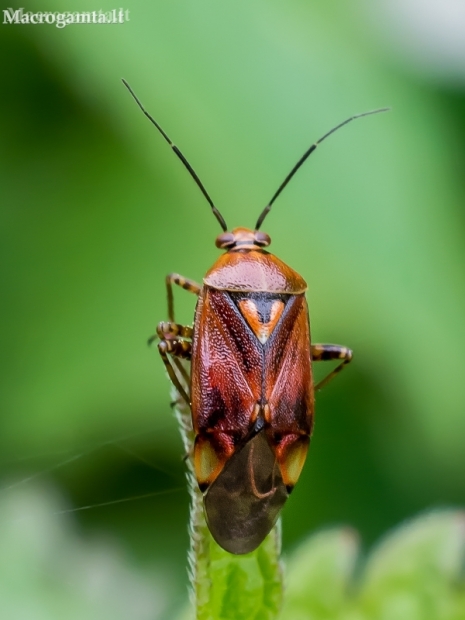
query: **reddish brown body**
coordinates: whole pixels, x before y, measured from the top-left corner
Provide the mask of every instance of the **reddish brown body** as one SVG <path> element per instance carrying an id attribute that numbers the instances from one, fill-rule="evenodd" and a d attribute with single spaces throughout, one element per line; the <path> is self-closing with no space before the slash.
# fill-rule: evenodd
<path id="1" fill-rule="evenodd" d="M 168 309 L 170 321 L 158 324 L 159 350 L 169 375 L 183 400 L 191 407 L 194 436 L 194 468 L 199 487 L 203 494 L 206 519 L 213 537 L 227 551 L 238 554 L 254 551 L 271 530 L 285 501 L 299 478 L 306 456 L 313 424 L 314 390 L 323 386 L 352 359 L 352 351 L 339 345 L 311 344 L 307 303 L 305 299 L 306 284 L 301 276 L 263 248 L 271 243 L 269 236 L 257 230 L 240 228 L 219 235 L 215 244 L 226 251 L 207 273 L 201 286 L 176 274 L 167 275 Z M 199 295 L 193 328 L 174 323 L 172 283 Z M 339 360 L 340 364 L 314 387 L 311 361 Z M 178 358 L 191 359 L 191 372 L 189 377 Z"/>
<path id="2" fill-rule="evenodd" d="M 196 476 L 202 491 L 206 492 L 207 519 L 213 534 L 224 547 L 237 553 L 255 548 L 257 533 L 261 541 L 271 528 L 282 505 L 295 484 L 305 461 L 313 419 L 313 388 L 310 355 L 310 339 L 307 303 L 304 296 L 307 286 L 302 277 L 273 255 L 253 244 L 253 231 L 237 229 L 232 233 L 250 240 L 236 246 L 220 257 L 206 275 L 196 309 L 192 348 L 191 387 L 191 404 L 194 428 L 196 435 L 194 454 Z M 239 457 L 233 457 L 254 440 L 257 447 L 245 464 L 236 470 L 235 499 L 223 489 L 214 502 L 207 499 L 210 494 L 215 495 L 215 481 L 220 480 L 226 464 L 232 469 Z M 268 450 L 271 466 L 257 468 L 257 457 L 265 458 Z M 209 503 L 215 515 L 214 520 L 210 516 Z M 257 519 L 261 521 L 261 527 L 257 528 Z M 254 450 L 253 443 L 247 448 Z"/>
<path id="3" fill-rule="evenodd" d="M 307 304 L 304 296 L 307 286 L 301 276 L 263 248 L 269 245 L 270 237 L 259 229 L 276 199 L 317 146 L 337 130 L 355 119 L 388 110 L 384 108 L 352 116 L 332 129 L 308 148 L 286 177 L 259 216 L 254 231 L 240 227 L 228 233 L 226 223 L 189 162 L 143 106 L 127 83 L 122 80 L 147 118 L 151 121 L 184 165 L 208 202 L 223 231 L 216 240 L 216 246 L 227 250 L 206 274 L 202 286 L 177 274 L 167 275 L 168 321 L 159 323 L 157 331 L 159 351 L 169 376 L 180 396 L 191 409 L 195 434 L 194 457 L 195 474 L 204 497 L 206 518 L 212 535 L 223 548 L 233 553 L 246 553 L 258 547 L 273 526 L 282 507 L 299 476 L 305 461 L 313 422 L 314 391 L 326 385 L 352 358 L 352 351 L 346 347 L 330 344 L 311 344 Z M 174 322 L 173 283 L 199 296 L 193 328 Z M 311 361 L 339 360 L 339 365 L 314 387 L 312 378 Z M 190 378 L 180 359 L 192 361 Z"/>

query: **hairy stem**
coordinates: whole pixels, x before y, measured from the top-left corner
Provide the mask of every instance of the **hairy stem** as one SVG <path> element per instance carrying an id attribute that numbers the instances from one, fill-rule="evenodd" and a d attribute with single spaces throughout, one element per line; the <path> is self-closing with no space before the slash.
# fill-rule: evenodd
<path id="1" fill-rule="evenodd" d="M 175 414 L 178 421 L 186 455 L 188 487 L 191 501 L 189 526 L 190 546 L 188 560 L 192 602 L 194 606 L 196 620 L 213 620 L 224 618 L 235 620 L 272 620 L 278 616 L 282 602 L 283 582 L 282 567 L 279 559 L 281 544 L 281 530 L 279 522 L 259 547 L 253 552 L 239 556 L 230 554 L 221 548 L 213 539 L 206 524 L 203 507 L 203 498 L 196 481 L 193 466 L 193 450 L 194 436 L 190 409 L 175 391 Z"/>

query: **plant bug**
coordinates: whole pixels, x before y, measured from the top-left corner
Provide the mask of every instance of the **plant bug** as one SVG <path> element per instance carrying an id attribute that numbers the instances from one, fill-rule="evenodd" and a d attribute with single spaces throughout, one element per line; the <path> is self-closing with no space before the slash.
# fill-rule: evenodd
<path id="1" fill-rule="evenodd" d="M 255 229 L 237 228 L 229 232 L 225 222 L 194 170 L 181 152 L 143 106 L 127 83 L 122 80 L 145 115 L 156 127 L 188 170 L 208 202 L 223 231 L 216 239 L 216 246 L 225 251 L 204 276 L 202 285 L 174 273 L 167 276 L 168 321 L 159 323 L 157 330 L 159 352 L 172 382 L 191 410 L 195 435 L 194 452 L 194 471 L 203 496 L 206 519 L 211 533 L 220 546 L 230 553 L 245 554 L 257 548 L 275 524 L 281 509 L 298 480 L 306 458 L 313 424 L 314 392 L 328 383 L 352 358 L 352 351 L 347 347 L 331 344 L 311 344 L 308 310 L 305 294 L 308 285 L 301 276 L 265 249 L 272 241 L 260 228 L 275 200 L 316 147 L 331 134 L 354 119 L 389 110 L 385 108 L 352 116 L 329 131 L 306 151 L 289 173 L 258 218 Z M 173 288 L 174 284 L 198 296 L 193 327 L 177 324 L 174 317 Z M 311 362 L 339 360 L 337 367 L 317 384 L 313 384 Z M 191 374 L 187 375 L 179 359 L 191 360 Z M 188 391 L 182 385 L 177 372 L 184 376 Z"/>

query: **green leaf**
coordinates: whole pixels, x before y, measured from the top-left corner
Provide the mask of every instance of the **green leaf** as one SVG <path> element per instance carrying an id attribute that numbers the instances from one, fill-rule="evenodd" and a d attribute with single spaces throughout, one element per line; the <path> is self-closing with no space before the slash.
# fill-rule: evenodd
<path id="1" fill-rule="evenodd" d="M 460 605 L 457 586 L 464 558 L 465 546 L 465 513 L 454 511 L 437 511 L 429 514 L 403 525 L 381 543 L 371 555 L 366 565 L 360 593 L 360 606 L 369 618 L 386 618 L 403 617 L 425 619 L 454 618 L 455 608 Z"/>
<path id="2" fill-rule="evenodd" d="M 349 530 L 337 530 L 322 532 L 311 537 L 299 547 L 289 561 L 286 579 L 287 587 L 282 620 L 327 619 L 344 620 L 462 620 L 465 616 L 465 594 L 462 571 L 465 557 L 465 513 L 450 510 L 433 512 L 406 523 L 388 535 L 369 555 L 359 579 L 355 579 L 354 570 L 358 548 L 356 536 Z"/>
<path id="3" fill-rule="evenodd" d="M 321 618 L 331 618 L 336 616 L 345 606 L 348 588 L 358 553 L 358 536 L 349 528 L 324 531 L 314 535 L 302 544 L 294 553 L 289 562 L 286 574 L 286 593 L 282 620 L 298 620 L 310 617 Z"/>

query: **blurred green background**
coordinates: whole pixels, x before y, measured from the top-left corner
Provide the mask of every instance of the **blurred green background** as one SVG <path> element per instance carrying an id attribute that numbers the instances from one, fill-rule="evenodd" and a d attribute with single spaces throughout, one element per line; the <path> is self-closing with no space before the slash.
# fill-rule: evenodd
<path id="1" fill-rule="evenodd" d="M 174 2 L 126 2 L 130 20 L 122 25 L 75 25 L 60 29 L 50 25 L 2 25 L 0 30 L 1 96 L 0 100 L 1 314 L 0 520 L 11 525 L 13 498 L 23 503 L 29 526 L 51 527 L 57 511 L 80 509 L 66 519 L 80 549 L 97 539 L 123 554 L 125 565 L 160 591 L 158 617 L 169 616 L 185 602 L 188 499 L 185 489 L 182 447 L 170 409 L 169 385 L 157 353 L 145 344 L 159 320 L 167 319 L 164 276 L 172 270 L 199 281 L 219 254 L 213 243 L 220 229 L 196 185 L 134 103 L 119 80 L 125 77 L 148 109 L 188 158 L 230 226 L 254 226 L 257 216 L 306 147 L 351 114 L 391 105 L 391 113 L 359 120 L 334 135 L 311 157 L 276 203 L 263 228 L 272 238 L 271 250 L 307 279 L 313 341 L 347 344 L 355 351 L 354 363 L 317 398 L 317 422 L 306 470 L 282 515 L 285 552 L 309 532 L 328 524 L 351 524 L 369 545 L 387 528 L 427 507 L 465 504 L 465 400 L 463 350 L 465 342 L 464 236 L 465 82 L 452 61 L 425 41 L 438 61 L 430 71 L 383 8 L 360 3 L 245 1 L 219 5 L 211 0 Z M 26 8 L 31 11 L 107 10 L 118 8 L 106 1 L 97 6 L 82 0 L 72 4 L 51 0 L 45 5 L 34 0 Z M 176 297 L 179 320 L 190 324 L 196 299 L 181 291 Z M 7 572 L 18 548 L 11 542 L 8 555 L 0 551 L 2 570 Z M 26 583 L 18 560 L 18 589 Z M 10 540 L 25 539 L 19 528 Z"/>

